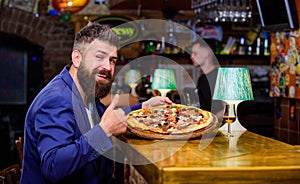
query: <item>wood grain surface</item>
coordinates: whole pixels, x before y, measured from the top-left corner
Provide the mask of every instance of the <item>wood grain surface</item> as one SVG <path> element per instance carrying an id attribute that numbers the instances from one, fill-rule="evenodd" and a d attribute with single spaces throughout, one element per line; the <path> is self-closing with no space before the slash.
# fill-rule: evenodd
<path id="1" fill-rule="evenodd" d="M 217 183 L 290 183 L 299 183 L 300 179 L 300 146 L 294 146 L 269 138 L 247 131 L 243 132 L 234 132 L 238 135 L 233 138 L 223 136 L 221 131 L 214 137 L 204 137 L 187 141 L 173 140 L 150 140 L 130 135 L 122 136 L 121 140 L 128 144 L 117 144 L 117 149 L 121 150 L 121 152 L 125 154 L 129 164 L 134 165 L 135 169 L 143 176 L 148 183 Z"/>

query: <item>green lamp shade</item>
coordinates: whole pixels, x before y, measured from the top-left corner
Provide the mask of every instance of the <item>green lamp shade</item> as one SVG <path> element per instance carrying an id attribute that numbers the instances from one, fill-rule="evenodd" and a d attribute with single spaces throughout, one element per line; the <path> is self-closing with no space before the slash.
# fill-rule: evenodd
<path id="1" fill-rule="evenodd" d="M 167 89 L 171 90 L 176 89 L 176 85 L 175 76 L 174 70 L 170 69 L 155 69 L 154 72 L 153 81 L 151 87 L 153 89 Z"/>
<path id="2" fill-rule="evenodd" d="M 125 75 L 125 83 L 131 85 L 131 84 L 135 84 L 139 82 L 138 81 L 141 79 L 141 72 L 139 70 L 135 69 L 131 69 L 127 71 Z"/>
<path id="3" fill-rule="evenodd" d="M 219 68 L 215 86 L 214 94 L 213 95 L 213 99 L 218 100 L 253 100 L 253 97 L 251 81 L 249 72 L 248 68 L 236 68 L 222 67 L 220 68 Z"/>

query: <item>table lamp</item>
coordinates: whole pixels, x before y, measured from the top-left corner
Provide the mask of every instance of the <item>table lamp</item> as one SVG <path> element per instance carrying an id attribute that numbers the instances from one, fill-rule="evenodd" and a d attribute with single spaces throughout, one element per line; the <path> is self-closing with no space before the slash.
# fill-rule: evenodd
<path id="1" fill-rule="evenodd" d="M 127 71 L 125 75 L 125 83 L 129 85 L 131 88 L 131 94 L 136 97 L 138 96 L 135 89 L 138 84 L 138 82 L 141 78 L 141 72 L 139 70 L 135 69 L 131 69 Z"/>
<path id="2" fill-rule="evenodd" d="M 252 86 L 251 83 L 249 71 L 247 68 L 238 68 L 223 67 L 219 68 L 215 86 L 214 94 L 213 95 L 213 99 L 217 100 L 221 100 L 226 102 L 226 107 L 224 113 L 223 122 L 226 122 L 219 130 L 228 130 L 229 135 L 231 130 L 238 131 L 245 131 L 246 129 L 240 123 L 237 116 L 237 107 L 240 102 L 247 100 L 253 100 Z"/>
<path id="3" fill-rule="evenodd" d="M 154 70 L 153 81 L 151 87 L 153 89 L 154 89 L 158 90 L 161 94 L 161 96 L 166 96 L 166 95 L 169 91 L 177 89 L 176 88 L 175 75 L 174 70 L 170 69 L 156 69 Z"/>

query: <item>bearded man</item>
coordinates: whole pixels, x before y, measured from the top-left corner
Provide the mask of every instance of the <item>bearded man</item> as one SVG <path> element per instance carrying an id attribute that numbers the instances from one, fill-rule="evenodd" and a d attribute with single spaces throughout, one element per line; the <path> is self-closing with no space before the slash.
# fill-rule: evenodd
<path id="1" fill-rule="evenodd" d="M 105 97 L 110 91 L 112 84 L 117 56 L 118 37 L 108 26 L 95 23 L 89 23 L 76 34 L 71 56 L 72 60 L 72 64 L 66 67 L 52 80 L 44 87 L 36 97 L 29 108 L 26 116 L 24 130 L 24 141 L 23 166 L 22 170 L 21 183 L 25 184 L 30 183 L 86 183 L 90 184 L 107 183 L 112 183 L 113 179 L 112 175 L 114 167 L 114 163 L 112 155 L 113 144 L 110 137 L 120 135 L 126 131 L 126 122 L 127 118 L 123 109 L 114 109 L 118 101 L 118 96 L 116 96 L 108 107 L 102 104 L 98 99 Z M 129 108 L 131 110 L 135 110 L 139 108 L 172 103 L 168 98 L 159 97 L 150 99 L 147 101 Z"/>

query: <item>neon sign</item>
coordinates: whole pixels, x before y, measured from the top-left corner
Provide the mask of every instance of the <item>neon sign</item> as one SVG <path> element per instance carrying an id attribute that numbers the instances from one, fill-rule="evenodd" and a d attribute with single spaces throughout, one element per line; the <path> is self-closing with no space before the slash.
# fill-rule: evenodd
<path id="1" fill-rule="evenodd" d="M 120 45 L 125 45 L 132 42 L 134 40 L 139 36 L 139 26 L 133 21 L 129 19 L 124 17 L 114 16 L 104 16 L 106 17 L 101 17 L 93 21 L 100 23 L 106 24 L 109 25 L 118 36 L 120 41 Z"/>

